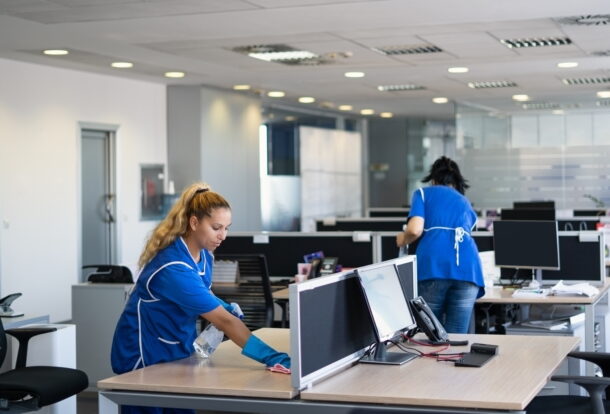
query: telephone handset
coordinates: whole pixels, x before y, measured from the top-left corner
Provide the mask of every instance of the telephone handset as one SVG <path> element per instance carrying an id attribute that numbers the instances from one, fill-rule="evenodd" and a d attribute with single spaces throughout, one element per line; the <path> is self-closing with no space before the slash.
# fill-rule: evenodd
<path id="1" fill-rule="evenodd" d="M 432 344 L 448 344 L 457 346 L 460 345 L 467 345 L 469 341 L 450 341 L 446 331 L 423 298 L 421 296 L 410 300 L 410 304 L 412 312 L 418 327 L 429 339 Z"/>

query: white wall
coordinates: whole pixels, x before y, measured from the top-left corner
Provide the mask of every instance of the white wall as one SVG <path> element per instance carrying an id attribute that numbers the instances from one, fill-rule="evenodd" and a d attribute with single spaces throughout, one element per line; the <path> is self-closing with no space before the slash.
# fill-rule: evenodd
<path id="1" fill-rule="evenodd" d="M 119 262 L 131 266 L 136 263 L 145 238 L 155 223 L 139 221 L 140 181 L 139 165 L 143 163 L 166 163 L 166 87 L 162 85 L 0 59 L 0 221 L 0 287 L 2 295 L 20 291 L 24 295 L 14 303 L 14 308 L 30 315 L 49 314 L 53 322 L 71 319 L 71 285 L 79 281 L 80 249 L 79 122 L 87 122 L 119 125 L 117 136 L 117 202 Z"/>

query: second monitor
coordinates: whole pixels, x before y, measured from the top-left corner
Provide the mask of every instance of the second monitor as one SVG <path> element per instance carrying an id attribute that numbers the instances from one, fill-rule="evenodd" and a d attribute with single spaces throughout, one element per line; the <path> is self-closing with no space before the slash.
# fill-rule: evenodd
<path id="1" fill-rule="evenodd" d="M 407 301 L 403 293 L 396 266 L 392 263 L 383 262 L 378 264 L 358 268 L 356 272 L 361 284 L 366 302 L 373 321 L 374 329 L 377 341 L 374 354 L 361 359 L 361 362 L 383 364 L 402 364 L 416 357 L 415 354 L 400 352 L 387 352 L 386 343 L 401 335 L 403 331 L 415 328 L 416 324 L 413 318 Z"/>

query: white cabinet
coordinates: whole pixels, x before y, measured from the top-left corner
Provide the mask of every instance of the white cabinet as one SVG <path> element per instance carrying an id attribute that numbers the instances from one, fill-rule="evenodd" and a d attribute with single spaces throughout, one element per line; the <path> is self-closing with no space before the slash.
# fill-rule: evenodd
<path id="1" fill-rule="evenodd" d="M 99 380 L 115 375 L 111 370 L 110 355 L 112 340 L 117 322 L 121 314 L 133 284 L 120 284 L 85 283 L 72 286 L 72 320 L 76 327 L 76 340 L 77 368 L 88 374 L 90 387 L 95 387 Z"/>

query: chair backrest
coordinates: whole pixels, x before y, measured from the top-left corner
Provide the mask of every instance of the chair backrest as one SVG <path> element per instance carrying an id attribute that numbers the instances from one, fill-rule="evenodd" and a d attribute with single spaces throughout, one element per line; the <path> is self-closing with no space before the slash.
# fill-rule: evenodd
<path id="1" fill-rule="evenodd" d="M 0 319 L 0 366 L 3 364 L 6 357 L 8 343 L 3 324 L 1 318 Z"/>
<path id="2" fill-rule="evenodd" d="M 88 281 L 94 283 L 133 283 L 132 273 L 128 267 L 116 265 L 87 265 L 82 267 L 83 269 L 87 269 L 91 268 L 95 270 L 88 275 Z"/>
<path id="3" fill-rule="evenodd" d="M 237 302 L 244 313 L 244 323 L 252 330 L 264 327 L 268 327 L 272 326 L 274 317 L 274 308 L 269 277 L 267 264 L 265 255 L 249 254 L 219 254 L 215 256 L 215 260 L 222 260 L 235 261 L 238 263 L 240 282 L 238 286 L 231 287 L 215 286 L 213 284 L 213 289 L 217 295 L 227 302 Z"/>

